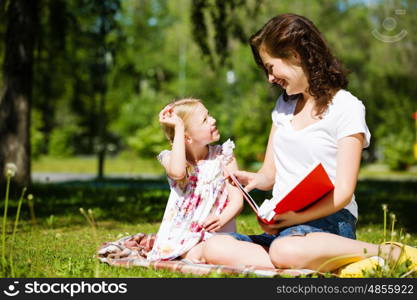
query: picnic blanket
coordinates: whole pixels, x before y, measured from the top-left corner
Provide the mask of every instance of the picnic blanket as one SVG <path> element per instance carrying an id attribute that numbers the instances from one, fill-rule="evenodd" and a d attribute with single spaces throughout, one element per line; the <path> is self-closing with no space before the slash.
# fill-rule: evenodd
<path id="1" fill-rule="evenodd" d="M 137 233 L 137 234 L 127 236 L 113 242 L 106 242 L 98 249 L 97 254 L 99 260 L 112 266 L 131 267 L 139 267 L 150 268 L 156 270 L 167 270 L 186 274 L 205 275 L 212 273 L 212 272 L 224 274 L 251 274 L 264 277 L 275 277 L 288 276 L 297 277 L 307 275 L 321 275 L 313 270 L 303 269 L 283 269 L 265 268 L 254 266 L 232 266 L 194 263 L 185 259 L 151 261 L 147 260 L 147 254 L 152 248 L 155 241 L 156 235 L 154 234 Z"/>

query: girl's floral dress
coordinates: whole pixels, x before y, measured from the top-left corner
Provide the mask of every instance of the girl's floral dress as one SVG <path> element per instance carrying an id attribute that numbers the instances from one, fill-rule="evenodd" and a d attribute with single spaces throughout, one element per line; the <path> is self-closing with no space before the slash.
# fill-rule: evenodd
<path id="1" fill-rule="evenodd" d="M 209 149 L 207 158 L 196 165 L 187 164 L 187 175 L 185 179 L 176 181 L 168 177 L 171 191 L 163 218 L 153 247 L 147 256 L 147 260 L 172 260 L 184 254 L 200 242 L 204 241 L 209 238 L 212 234 L 205 231 L 200 224 L 211 214 L 219 215 L 227 205 L 228 201 L 226 183 L 223 174 L 222 164 L 228 164 L 232 158 L 234 143 L 229 140 L 222 145 L 209 145 Z M 169 153 L 167 149 L 158 154 L 158 158 L 161 162 L 163 156 Z"/>

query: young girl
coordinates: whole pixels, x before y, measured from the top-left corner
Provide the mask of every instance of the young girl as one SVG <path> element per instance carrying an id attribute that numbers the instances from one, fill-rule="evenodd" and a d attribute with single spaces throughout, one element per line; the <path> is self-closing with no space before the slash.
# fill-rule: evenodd
<path id="1" fill-rule="evenodd" d="M 223 176 L 223 165 L 229 171 L 237 171 L 237 165 L 233 155 L 234 144 L 229 140 L 222 145 L 210 145 L 219 140 L 220 135 L 216 127 L 216 121 L 198 99 L 183 99 L 170 104 L 160 112 L 159 119 L 165 133 L 172 145 L 172 149 L 163 151 L 158 155 L 158 159 L 166 170 L 171 191 L 161 225 L 152 250 L 148 255 L 148 260 L 171 260 L 179 257 L 188 259 L 194 262 L 202 262 L 202 249 L 204 242 L 215 232 L 236 232 L 235 218 L 239 213 L 243 205 L 242 197 L 237 188 L 228 183 Z"/>
<path id="2" fill-rule="evenodd" d="M 358 212 L 354 194 L 361 158 L 362 149 L 370 144 L 370 134 L 365 121 L 365 108 L 361 101 L 345 89 L 348 85 L 345 73 L 337 59 L 333 56 L 322 35 L 309 19 L 293 14 L 284 14 L 273 18 L 251 38 L 250 42 L 256 62 L 265 72 L 270 83 L 281 86 L 284 92 L 278 99 L 272 114 L 272 124 L 263 167 L 256 173 L 240 171 L 234 173 L 248 189 L 273 190 L 273 197 L 279 197 L 290 186 L 292 181 L 302 175 L 311 163 L 318 161 L 322 163 L 334 184 L 334 190 L 310 207 L 300 212 L 291 211 L 274 216 L 275 224 L 268 225 L 258 221 L 265 233 L 251 236 L 241 234 L 219 235 L 207 241 L 203 254 L 209 263 L 238 265 L 243 264 L 283 268 L 304 268 L 323 271 L 332 271 L 352 262 L 340 272 L 341 276 L 362 276 L 361 271 L 375 266 L 378 261 L 367 257 L 379 255 L 385 259 L 403 262 L 407 259 L 412 260 L 411 268 L 417 268 L 417 249 L 395 243 L 376 245 L 355 240 L 355 228 Z"/>

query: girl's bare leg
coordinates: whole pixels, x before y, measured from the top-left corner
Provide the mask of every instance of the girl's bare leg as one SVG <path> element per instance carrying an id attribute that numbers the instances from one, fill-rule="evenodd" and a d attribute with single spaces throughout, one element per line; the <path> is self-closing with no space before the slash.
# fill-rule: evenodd
<path id="1" fill-rule="evenodd" d="M 205 242 L 201 242 L 192 248 L 187 252 L 180 257 L 183 259 L 187 259 L 193 262 L 194 263 L 206 263 L 203 256 L 203 249 Z"/>
<path id="2" fill-rule="evenodd" d="M 261 267 L 266 267 L 275 268 L 271 261 L 268 252 L 263 247 L 257 244 L 243 241 L 239 241 L 232 237 L 227 235 L 216 235 L 206 241 L 203 250 L 203 256 L 207 263 L 225 265 L 253 265 Z"/>

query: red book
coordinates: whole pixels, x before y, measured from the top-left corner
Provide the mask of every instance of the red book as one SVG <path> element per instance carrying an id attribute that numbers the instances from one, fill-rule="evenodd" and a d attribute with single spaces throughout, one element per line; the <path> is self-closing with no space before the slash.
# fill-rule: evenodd
<path id="1" fill-rule="evenodd" d="M 260 219 L 264 222 L 268 224 L 274 223 L 273 217 L 277 214 L 289 211 L 300 211 L 318 200 L 334 189 L 334 186 L 321 163 L 317 163 L 311 168 L 293 185 L 289 189 L 281 198 L 265 200 L 261 206 L 259 207 L 250 195 L 246 192 L 241 184 L 233 174 L 229 175 L 235 184 L 241 191 L 245 199 Z"/>

